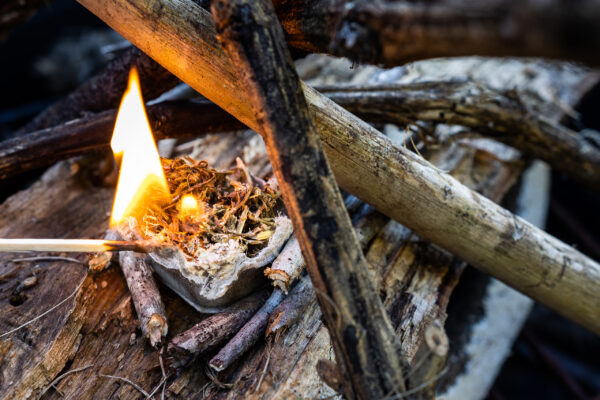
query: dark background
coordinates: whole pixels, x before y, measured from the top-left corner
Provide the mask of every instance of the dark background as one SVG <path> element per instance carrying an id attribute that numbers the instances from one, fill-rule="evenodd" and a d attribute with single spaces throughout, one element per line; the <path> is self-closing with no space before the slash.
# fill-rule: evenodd
<path id="1" fill-rule="evenodd" d="M 5 42 L 0 42 L 0 139 L 4 140 L 12 136 L 13 131 L 53 102 L 67 94 L 92 75 L 116 54 L 123 39 L 104 25 L 101 21 L 73 1 L 59 0 L 48 4 L 27 23 L 14 30 Z M 490 399 L 600 399 L 600 338 L 579 327 L 540 305 L 536 305 L 514 346 L 496 382 L 489 395 Z M 595 259 L 600 260 L 600 225 L 598 208 L 600 196 L 559 175 L 553 174 L 550 208 L 547 223 L 547 231 Z M 589 128 L 600 130 L 600 87 L 593 91 L 579 104 L 580 120 L 568 122 L 575 129 Z M 0 182 L 0 201 L 33 183 L 43 171 L 33 171 L 24 175 Z"/>

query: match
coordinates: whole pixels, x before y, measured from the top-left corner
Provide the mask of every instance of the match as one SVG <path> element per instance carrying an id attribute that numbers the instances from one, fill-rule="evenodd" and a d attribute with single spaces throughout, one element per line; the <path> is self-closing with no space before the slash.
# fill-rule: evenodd
<path id="1" fill-rule="evenodd" d="M 132 251 L 140 253 L 149 253 L 157 249 L 158 246 L 154 243 L 149 241 L 123 241 L 111 240 L 89 239 L 44 239 L 18 238 L 16 239 L 0 239 L 0 252 L 46 251 L 61 252 L 84 252 L 93 253 L 107 251 Z"/>

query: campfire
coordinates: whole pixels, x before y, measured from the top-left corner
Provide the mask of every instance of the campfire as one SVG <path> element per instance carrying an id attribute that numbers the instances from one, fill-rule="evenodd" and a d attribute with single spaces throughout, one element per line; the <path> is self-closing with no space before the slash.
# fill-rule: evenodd
<path id="1" fill-rule="evenodd" d="M 82 395 L 112 397 L 114 384 L 146 397 L 188 398 L 206 390 L 209 397 L 306 398 L 459 398 L 468 382 L 485 396 L 535 300 L 596 334 L 600 334 L 600 263 L 543 231 L 549 195 L 550 167 L 591 190 L 600 188 L 600 142 L 595 132 L 577 132 L 565 119 L 600 83 L 598 71 L 561 60 L 464 58 L 428 60 L 393 69 L 351 64 L 369 62 L 388 67 L 421 58 L 482 54 L 492 56 L 524 55 L 596 63 L 598 42 L 590 39 L 577 48 L 542 38 L 569 22 L 533 2 L 505 15 L 489 5 L 407 9 L 382 3 L 377 5 L 297 2 L 230 0 L 165 2 L 78 0 L 85 7 L 140 49 L 123 50 L 105 69 L 74 92 L 27 123 L 15 137 L 0 144 L 0 179 L 54 164 L 37 182 L 0 206 L 7 228 L 0 227 L 0 260 L 4 263 L 0 283 L 14 281 L 0 335 L 0 352 L 21 363 L 3 371 L 17 399 L 74 393 L 67 383 L 72 378 Z M 313 56 L 293 61 L 290 46 L 305 52 L 324 52 L 349 57 L 352 61 Z M 484 274 L 455 291 L 468 264 Z M 577 16 L 582 27 L 600 15 L 600 10 Z M 490 359 L 484 378 L 475 376 L 472 366 L 484 364 Z M 474 344 L 497 341 L 502 344 L 473 352 Z M 28 344 L 34 351 L 12 347 L 15 339 Z M 477 318 L 494 329 L 481 333 Z M 12 252 L 35 251 L 34 256 L 16 257 Z M 398 32 L 397 19 L 409 30 Z M 1 377 L 0 395 L 8 395 Z M 515 31 L 506 32 L 506 17 Z"/>

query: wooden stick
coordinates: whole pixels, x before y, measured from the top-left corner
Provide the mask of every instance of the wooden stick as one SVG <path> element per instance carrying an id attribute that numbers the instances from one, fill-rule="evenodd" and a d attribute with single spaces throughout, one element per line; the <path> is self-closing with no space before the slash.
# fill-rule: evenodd
<path id="1" fill-rule="evenodd" d="M 65 252 L 91 252 L 116 251 L 120 252 L 127 251 L 133 251 L 141 253 L 148 253 L 156 250 L 157 246 L 155 243 L 141 240 L 137 241 L 104 240 L 86 239 L 0 239 L 0 252 L 38 251 Z"/>
<path id="2" fill-rule="evenodd" d="M 596 0 L 585 0 L 574 5 L 557 0 L 541 2 L 533 0 L 515 2 L 508 0 L 488 2 L 469 2 L 448 0 L 399 2 L 377 0 L 369 1 L 308 0 L 274 0 L 278 16 L 286 31 L 289 45 L 304 51 L 330 53 L 357 61 L 392 66 L 419 59 L 468 55 L 497 56 L 528 56 L 570 59 L 599 64 L 600 44 L 600 6 Z"/>
<path id="3" fill-rule="evenodd" d="M 0 180 L 33 169 L 47 166 L 57 161 L 96 150 L 108 149 L 114 127 L 116 111 L 106 111 L 95 115 L 84 117 L 61 125 L 18 136 L 0 143 Z M 170 101 L 146 107 L 154 136 L 156 140 L 173 137 L 181 138 L 198 136 L 205 133 L 220 132 L 243 129 L 245 126 L 213 103 L 205 101 Z"/>
<path id="4" fill-rule="evenodd" d="M 281 28 L 278 23 L 270 0 L 217 0 L 212 2 L 211 7 L 216 22 L 218 38 L 234 64 L 241 84 L 248 94 L 251 106 L 258 117 L 268 154 L 280 187 L 287 211 L 292 221 L 297 238 L 327 326 L 331 336 L 338 363 L 346 378 L 342 389 L 347 398 L 378 398 L 404 389 L 401 359 L 398 353 L 393 330 L 368 274 L 366 262 L 355 234 L 311 116 Z M 209 363 L 215 370 L 222 370 L 227 365 L 226 358 L 220 353 Z"/>
<path id="5" fill-rule="evenodd" d="M 168 332 L 168 327 L 165 309 L 161 296 L 153 276 L 153 271 L 146 259 L 146 255 L 130 251 L 119 252 L 119 263 L 124 276 L 135 308 L 142 333 L 150 342 L 153 347 L 158 347 Z M 128 239 L 135 239 L 135 233 L 129 230 L 124 223 L 120 230 L 112 229 L 108 230 L 105 237 L 112 239 L 124 237 Z"/>
<path id="6" fill-rule="evenodd" d="M 263 336 L 269 317 L 275 308 L 280 303 L 284 296 L 283 292 L 278 289 L 274 289 L 269 298 L 265 303 L 239 331 L 235 335 L 209 362 L 209 366 L 216 371 L 219 372 L 227 368 L 240 357 Z"/>
<path id="7" fill-rule="evenodd" d="M 161 342 L 163 337 L 167 334 L 168 328 L 165 310 L 161 297 L 153 277 L 151 268 L 145 260 L 145 255 L 128 251 L 119 254 L 119 262 L 127 283 L 142 331 L 145 337 L 149 339 L 150 343 L 153 347 L 157 347 Z"/>
<path id="8" fill-rule="evenodd" d="M 178 368 L 182 368 L 189 364 L 195 357 L 221 344 L 239 331 L 243 324 L 251 318 L 264 301 L 266 297 L 266 291 L 260 291 L 233 304 L 222 311 L 206 318 L 191 328 L 175 336 L 168 345 L 166 349 L 167 359 L 171 367 Z"/>
<path id="9" fill-rule="evenodd" d="M 582 254 L 468 189 L 451 177 L 405 149 L 396 147 L 378 131 L 304 84 L 303 89 L 335 175 L 340 186 L 383 213 L 475 266 L 593 331 L 600 334 L 600 319 L 594 318 L 600 299 L 600 265 Z M 261 131 L 244 93 L 239 90 L 234 67 L 218 45 L 210 15 L 191 0 L 165 3 L 159 13 L 150 0 L 77 0 L 187 83 L 253 129 Z M 147 25 L 148 20 L 156 21 L 152 26 Z"/>

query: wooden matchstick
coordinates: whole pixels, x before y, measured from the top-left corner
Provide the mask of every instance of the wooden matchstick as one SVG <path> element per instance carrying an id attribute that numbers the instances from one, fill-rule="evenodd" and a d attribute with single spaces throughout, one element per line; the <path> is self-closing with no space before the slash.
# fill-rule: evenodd
<path id="1" fill-rule="evenodd" d="M 96 252 L 113 251 L 117 252 L 126 251 L 134 251 L 140 253 L 148 253 L 154 251 L 158 246 L 150 241 L 130 241 L 108 240 L 84 239 L 24 239 L 0 239 L 0 252 L 42 251 L 61 252 L 88 252 L 92 253 Z"/>
<path id="2" fill-rule="evenodd" d="M 198 355 L 217 346 L 235 334 L 246 321 L 251 318 L 256 311 L 266 299 L 267 291 L 261 291 L 238 301 L 224 310 L 205 319 L 191 328 L 179 334 L 173 338 L 166 348 L 167 360 L 170 366 L 176 368 L 183 368 L 188 364 Z"/>

